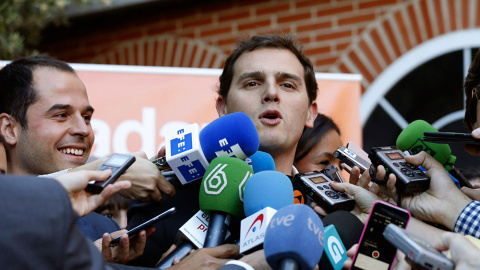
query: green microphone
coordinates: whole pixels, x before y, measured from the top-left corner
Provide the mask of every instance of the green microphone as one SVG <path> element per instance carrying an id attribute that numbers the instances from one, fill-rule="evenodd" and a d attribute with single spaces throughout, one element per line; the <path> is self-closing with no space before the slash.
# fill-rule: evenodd
<path id="1" fill-rule="evenodd" d="M 451 155 L 451 147 L 447 144 L 440 144 L 421 141 L 424 136 L 424 132 L 439 132 L 427 122 L 423 120 L 416 120 L 408 125 L 400 134 L 397 139 L 396 144 L 397 148 L 403 151 L 409 150 L 412 154 L 416 154 L 422 151 L 424 151 L 436 159 L 440 163 L 444 166 L 447 171 L 451 171 L 454 164 L 456 160 L 455 156 Z"/>
<path id="2" fill-rule="evenodd" d="M 229 157 L 218 157 L 212 160 L 205 173 L 200 187 L 199 200 L 200 209 L 204 212 L 210 215 L 208 228 L 205 240 L 204 247 L 214 247 L 223 244 L 232 216 L 240 220 L 245 217 L 243 206 L 243 193 L 245 184 L 249 177 L 253 175 L 253 169 L 246 163 L 240 159 Z"/>

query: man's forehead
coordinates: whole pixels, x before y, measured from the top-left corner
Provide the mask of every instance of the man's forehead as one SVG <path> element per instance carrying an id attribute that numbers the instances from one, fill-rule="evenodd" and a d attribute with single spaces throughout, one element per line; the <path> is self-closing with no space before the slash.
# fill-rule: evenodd
<path id="1" fill-rule="evenodd" d="M 281 48 L 260 48 L 256 50 L 244 52 L 237 60 L 234 65 L 233 72 L 233 76 L 237 78 L 245 76 L 246 72 L 255 75 L 275 74 L 277 77 L 286 74 L 290 74 L 299 77 L 303 80 L 304 72 L 303 66 L 295 55 L 289 50 Z"/>

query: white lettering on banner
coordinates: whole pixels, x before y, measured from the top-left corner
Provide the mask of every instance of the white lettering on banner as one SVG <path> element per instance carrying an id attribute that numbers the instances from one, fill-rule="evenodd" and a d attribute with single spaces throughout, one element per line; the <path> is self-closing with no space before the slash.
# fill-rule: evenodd
<path id="1" fill-rule="evenodd" d="M 142 108 L 142 124 L 138 121 L 134 120 L 128 120 L 121 123 L 117 128 L 113 136 L 113 152 L 125 153 L 129 152 L 127 145 L 127 139 L 129 134 L 133 132 L 139 133 L 142 139 L 142 144 L 141 151 L 143 151 L 149 156 L 153 156 L 155 147 L 155 141 L 154 136 L 156 127 L 155 110 L 154 108 Z"/>
<path id="2" fill-rule="evenodd" d="M 142 110 L 142 118 L 140 120 L 127 119 L 119 124 L 116 129 L 104 120 L 93 118 L 91 122 L 92 127 L 95 133 L 95 150 L 90 154 L 93 156 L 99 158 L 107 156 L 114 152 L 127 153 L 139 151 L 144 151 L 148 157 L 154 156 L 164 144 L 165 133 L 169 130 L 180 130 L 191 123 L 180 121 L 174 121 L 168 122 L 161 126 L 158 132 L 158 137 L 156 137 L 156 109 L 151 107 L 144 107 Z M 132 133 L 138 133 L 141 138 L 141 149 L 128 149 L 128 136 Z M 201 125 L 201 129 L 208 124 L 204 123 Z M 157 142 L 161 142 L 157 148 L 156 149 Z"/>

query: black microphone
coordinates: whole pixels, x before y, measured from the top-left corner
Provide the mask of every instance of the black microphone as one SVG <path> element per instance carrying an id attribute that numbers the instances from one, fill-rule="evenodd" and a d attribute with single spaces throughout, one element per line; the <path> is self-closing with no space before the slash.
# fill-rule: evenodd
<path id="1" fill-rule="evenodd" d="M 319 269 L 339 269 L 343 267 L 343 262 L 347 259 L 346 252 L 349 249 L 354 245 L 358 243 L 364 227 L 363 223 L 352 213 L 345 211 L 336 211 L 322 218 L 324 226 L 325 237 L 324 252 L 319 263 Z M 342 250 L 344 246 L 345 250 Z"/>

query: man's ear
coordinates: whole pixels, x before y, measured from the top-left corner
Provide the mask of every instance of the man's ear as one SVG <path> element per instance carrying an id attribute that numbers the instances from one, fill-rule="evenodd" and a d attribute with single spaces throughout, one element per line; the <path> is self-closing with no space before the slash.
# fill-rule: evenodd
<path id="1" fill-rule="evenodd" d="M 0 134 L 4 137 L 5 141 L 5 143 L 12 146 L 16 144 L 18 140 L 19 133 L 17 128 L 21 128 L 19 123 L 10 115 L 6 113 L 1 113 L 0 116 Z"/>
<path id="2" fill-rule="evenodd" d="M 316 101 L 313 101 L 308 110 L 308 113 L 305 125 L 308 128 L 313 128 L 314 124 L 314 122 L 318 114 L 318 107 Z"/>
<path id="3" fill-rule="evenodd" d="M 223 97 L 219 96 L 216 101 L 216 108 L 217 112 L 220 117 L 223 116 L 227 114 L 226 102 Z"/>

